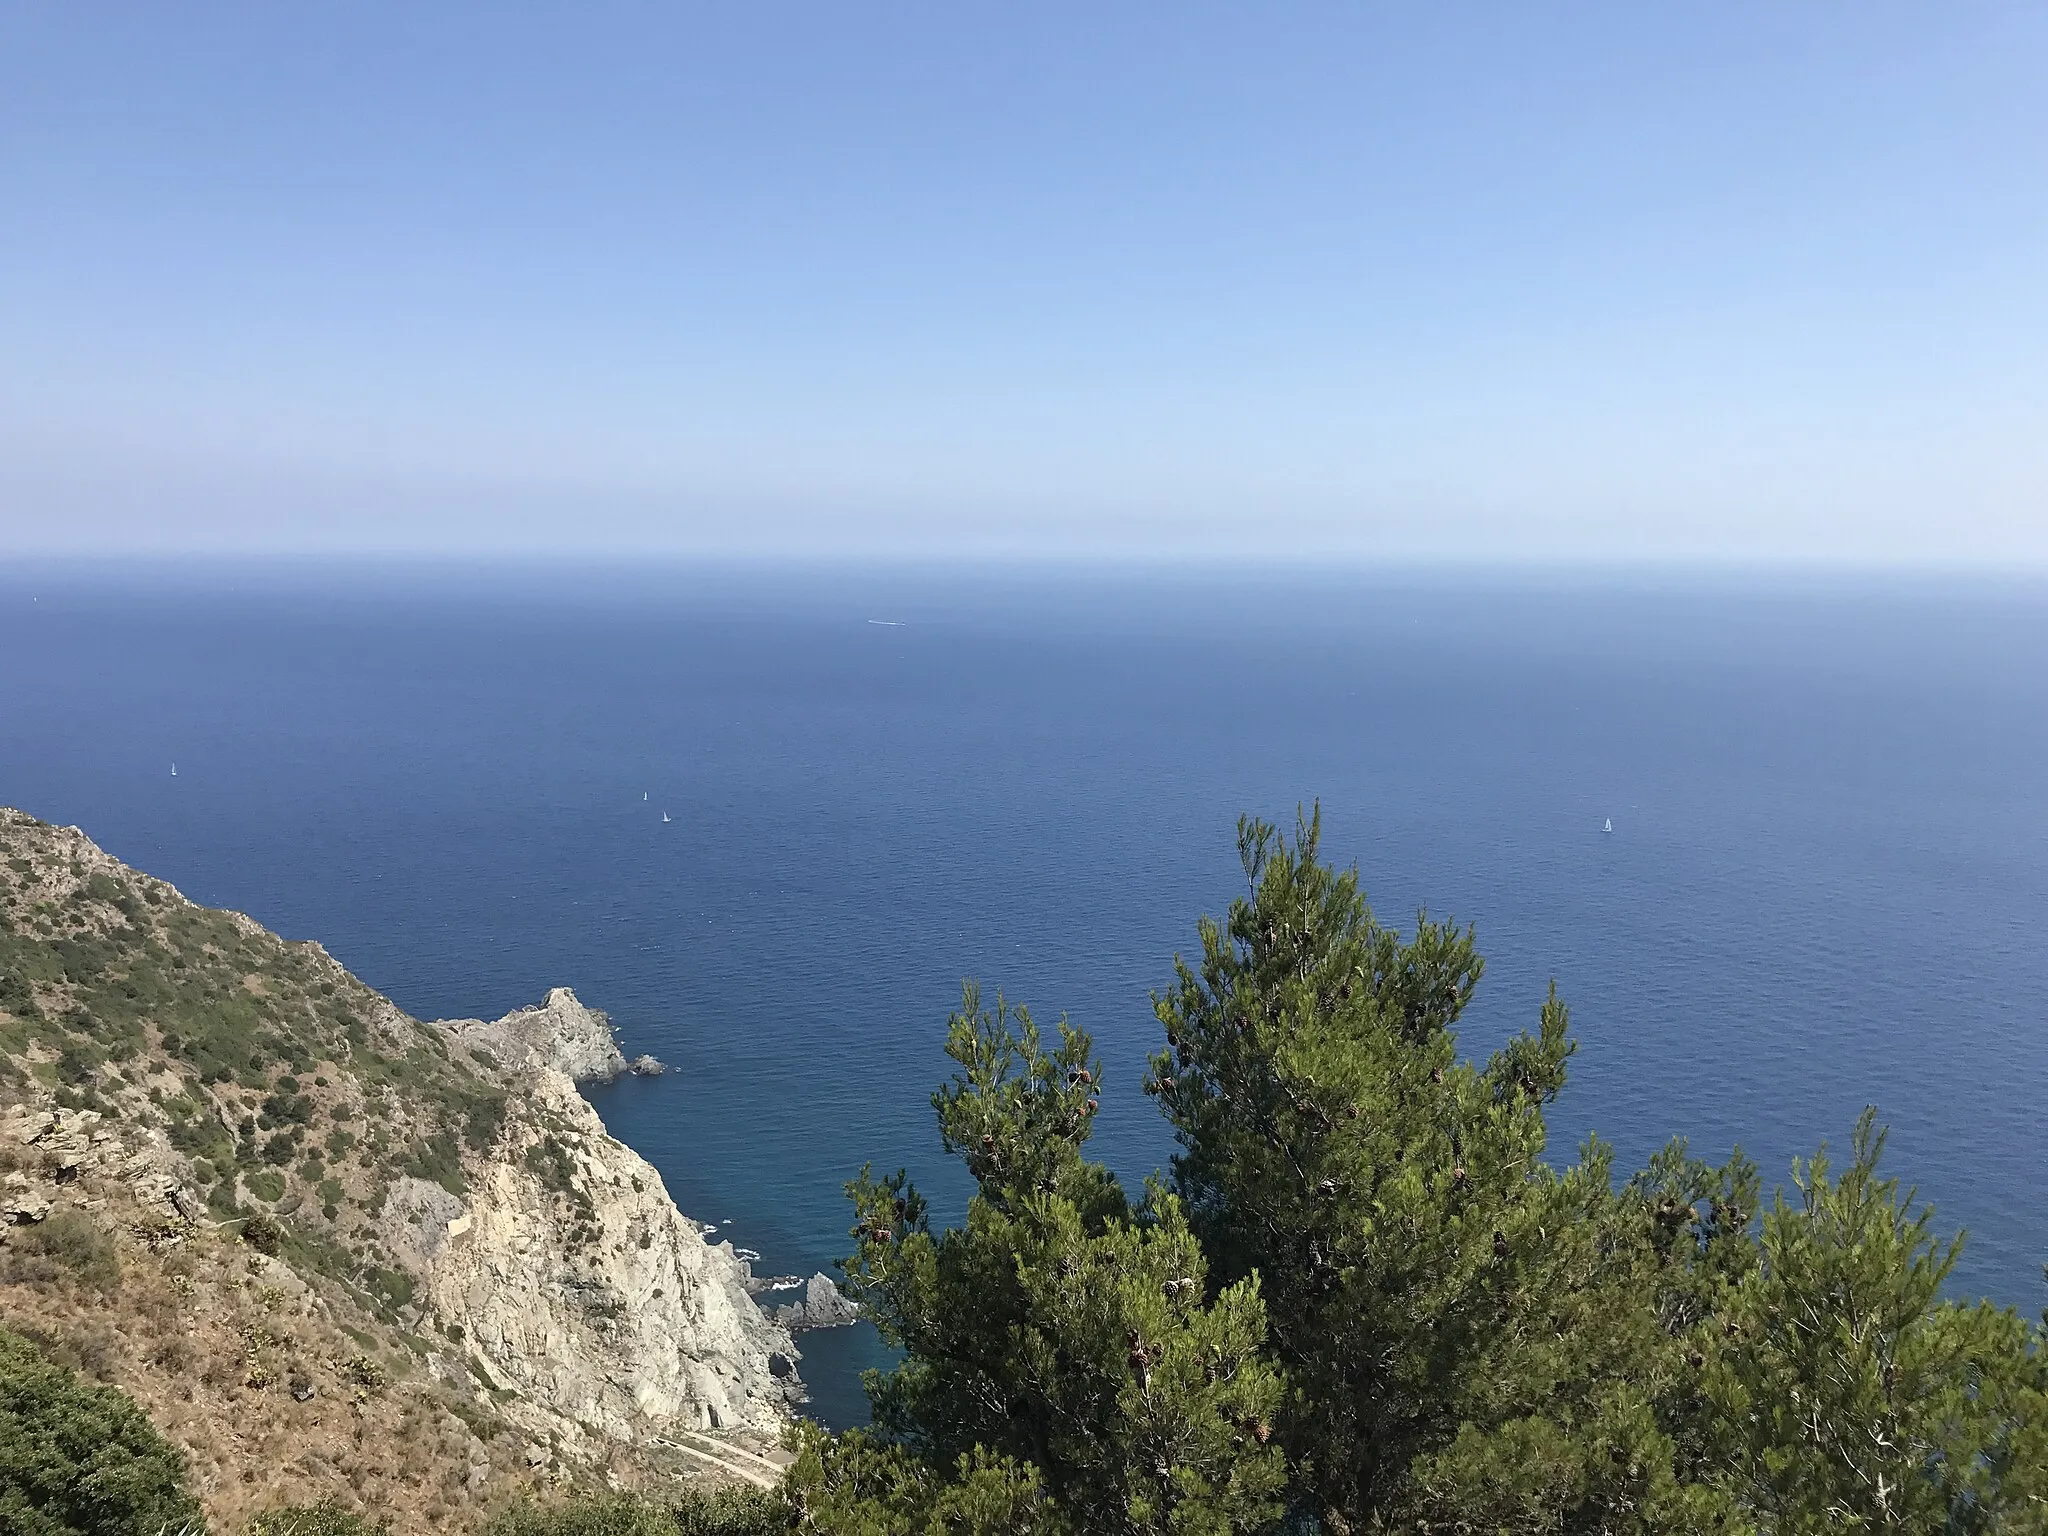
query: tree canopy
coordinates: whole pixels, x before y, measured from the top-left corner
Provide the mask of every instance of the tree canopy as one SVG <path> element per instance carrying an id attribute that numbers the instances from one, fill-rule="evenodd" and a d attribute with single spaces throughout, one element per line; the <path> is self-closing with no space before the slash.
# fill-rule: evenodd
<path id="1" fill-rule="evenodd" d="M 849 1533 L 1601 1532 L 2048 1531 L 2048 1367 L 2039 1330 L 2008 1309 L 1944 1298 L 1961 1239 L 1939 1241 L 1929 1211 L 1879 1171 L 1885 1138 L 1867 1111 L 1838 1174 L 1825 1147 L 1766 1205 L 1759 1171 L 1741 1152 L 1709 1165 L 1677 1140 L 1628 1177 L 1596 1138 L 1565 1163 L 1548 1154 L 1545 1119 L 1576 1048 L 1554 990 L 1530 1028 L 1482 1063 L 1460 1058 L 1455 1028 L 1484 971 L 1472 930 L 1422 916 L 1406 936 L 1374 918 L 1353 871 L 1324 864 L 1315 813 L 1286 835 L 1254 819 L 1238 827 L 1246 889 L 1153 1001 L 1165 1038 L 1145 1077 L 1179 1142 L 1171 1168 L 1134 1199 L 1085 1149 L 1104 1071 L 1089 1037 L 1063 1020 L 1048 1040 L 1026 1011 L 967 986 L 946 1038 L 956 1075 L 933 1096 L 942 1143 L 975 1180 L 963 1223 L 941 1230 L 905 1174 L 858 1177 L 848 1286 L 902 1362 L 869 1378 L 873 1426 L 837 1437 L 807 1430 L 783 1499 L 795 1528 Z"/>

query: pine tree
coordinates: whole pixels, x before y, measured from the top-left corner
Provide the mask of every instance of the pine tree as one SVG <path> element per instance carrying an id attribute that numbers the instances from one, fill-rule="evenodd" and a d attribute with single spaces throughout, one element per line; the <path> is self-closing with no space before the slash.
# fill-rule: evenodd
<path id="1" fill-rule="evenodd" d="M 1824 1147 L 1806 1168 L 1794 1167 L 1797 1203 L 1779 1197 L 1763 1219 L 1759 1262 L 1740 1277 L 1723 1306 L 1706 1377 L 1706 1394 L 1715 1409 L 1720 1477 L 1762 1531 L 2048 1531 L 2048 1397 L 2038 1338 L 2012 1310 L 1942 1299 L 1942 1289 L 1963 1247 L 1960 1235 L 1943 1244 L 1932 1235 L 1932 1212 L 1877 1171 L 1886 1138 L 1867 1109 L 1856 1125 L 1850 1163 L 1835 1179 Z"/>
<path id="2" fill-rule="evenodd" d="M 893 1373 L 869 1377 L 876 1427 L 828 1449 L 816 1443 L 795 1484 L 808 1509 L 831 1509 L 844 1530 L 917 1530 L 888 1520 L 929 1519 L 933 1503 L 979 1486 L 981 1502 L 1032 1529 L 1095 1533 L 1170 1532 L 1201 1536 L 1256 1530 L 1275 1517 L 1285 1472 L 1279 1446 L 1268 1444 L 1282 1389 L 1279 1374 L 1260 1355 L 1267 1319 L 1256 1278 L 1216 1287 L 1178 1199 L 1156 1186 L 1135 1206 L 1103 1165 L 1083 1158 L 1102 1077 L 1089 1037 L 1060 1021 L 1058 1045 L 1047 1047 L 1025 1009 L 984 1008 L 971 984 L 949 1026 L 947 1050 L 960 1070 L 933 1098 L 946 1150 L 963 1159 L 977 1184 L 963 1226 L 934 1233 L 925 1203 L 903 1174 L 851 1183 L 859 1248 L 846 1266 L 850 1292 L 905 1360 Z M 864 1476 L 875 1491 L 866 1500 L 846 1492 Z"/>
<path id="3" fill-rule="evenodd" d="M 1248 888 L 1154 1006 L 1168 1039 L 1147 1077 L 1180 1141 L 1170 1187 L 1154 1181 L 1135 1206 L 1106 1168 L 1083 1157 L 1102 1075 L 1088 1038 L 1064 1024 L 1048 1046 L 1023 1010 L 984 1009 L 971 986 L 947 1036 L 957 1075 L 933 1097 L 943 1140 L 977 1184 L 963 1226 L 938 1232 L 904 1174 L 849 1184 L 859 1218 L 848 1286 L 904 1363 L 869 1382 L 875 1428 L 836 1438 L 808 1431 L 785 1493 L 794 1527 L 842 1536 L 1081 1536 L 1101 1532 L 1375 1531 L 1810 1536 L 1841 1530 L 2048 1534 L 2048 1368 L 2041 1333 L 2010 1311 L 1943 1299 L 1961 1241 L 1937 1243 L 1930 1214 L 1876 1173 L 1884 1139 L 1867 1113 L 1839 1179 L 1822 1152 L 1762 1216 L 1759 1171 L 1739 1152 L 1715 1166 L 1675 1141 L 1624 1183 L 1597 1138 L 1563 1169 L 1547 1164 L 1545 1115 L 1575 1047 L 1554 990 L 1536 1024 L 1479 1066 L 1458 1057 L 1455 1027 L 1482 974 L 1471 931 L 1421 917 L 1410 939 L 1377 923 L 1349 873 L 1321 864 L 1316 816 L 1285 838 L 1249 819 L 1238 830 Z"/>
<path id="4" fill-rule="evenodd" d="M 1249 888 L 1223 924 L 1202 921 L 1200 969 L 1179 962 L 1177 985 L 1154 1001 L 1168 1038 L 1149 1079 L 1182 1145 L 1173 1176 L 1220 1284 L 1258 1276 L 1272 1319 L 1271 1348 L 1295 1388 L 1281 1423 L 1303 1509 L 1336 1532 L 1386 1525 L 1534 1531 L 1715 1528 L 1721 1505 L 1675 1472 L 1675 1437 L 1660 1406 L 1683 1363 L 1681 1345 L 1654 1305 L 1658 1262 L 1647 1203 L 1615 1195 L 1609 1151 L 1595 1142 L 1563 1173 L 1546 1166 L 1544 1107 L 1561 1088 L 1572 1047 L 1565 1008 L 1552 993 L 1535 1033 L 1518 1036 L 1481 1068 L 1459 1060 L 1453 1028 L 1482 974 L 1471 931 L 1422 918 L 1407 941 L 1374 920 L 1356 880 L 1319 862 L 1320 816 L 1299 820 L 1291 843 L 1262 821 L 1240 821 L 1239 847 Z"/>

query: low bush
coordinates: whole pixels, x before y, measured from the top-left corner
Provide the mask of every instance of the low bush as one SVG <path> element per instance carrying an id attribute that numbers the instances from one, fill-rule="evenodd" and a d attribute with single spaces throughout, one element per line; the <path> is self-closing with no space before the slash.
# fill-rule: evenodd
<path id="1" fill-rule="evenodd" d="M 345 1508 L 337 1502 L 330 1500 L 311 1506 L 292 1506 L 264 1512 L 256 1517 L 247 1528 L 246 1536 L 381 1536 L 389 1530 L 388 1524 L 370 1520 Z"/>
<path id="2" fill-rule="evenodd" d="M 485 1536 L 765 1536 L 790 1529 L 787 1507 L 778 1493 L 730 1487 L 703 1490 L 686 1486 L 659 1499 L 634 1494 L 587 1498 L 556 1505 L 519 1507 L 496 1518 L 486 1528 Z"/>
<path id="3" fill-rule="evenodd" d="M 75 1373 L 46 1359 L 27 1338 L 0 1328 L 0 1530 L 12 1536 L 132 1536 L 139 1532 L 199 1533 L 204 1529 L 198 1504 L 186 1488 L 183 1457 L 161 1437 L 133 1401 L 117 1389 L 81 1381 Z"/>
<path id="4" fill-rule="evenodd" d="M 115 1242 L 83 1211 L 67 1208 L 58 1210 L 40 1223 L 18 1230 L 8 1245 L 21 1253 L 43 1257 L 87 1283 L 103 1289 L 114 1287 L 120 1279 L 120 1264 Z"/>
<path id="5" fill-rule="evenodd" d="M 283 1175 L 268 1169 L 262 1169 L 249 1174 L 244 1178 L 244 1184 L 252 1195 L 267 1202 L 275 1202 L 283 1197 L 286 1187 Z"/>

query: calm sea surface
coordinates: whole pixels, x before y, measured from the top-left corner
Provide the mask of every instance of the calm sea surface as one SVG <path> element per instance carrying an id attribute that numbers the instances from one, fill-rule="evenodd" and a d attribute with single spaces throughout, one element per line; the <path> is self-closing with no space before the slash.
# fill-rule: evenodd
<path id="1" fill-rule="evenodd" d="M 120 858 L 331 952 L 416 1015 L 493 1016 L 566 983 L 674 1070 L 593 1093 L 610 1127 L 659 1166 L 680 1204 L 784 1272 L 825 1268 L 848 1247 L 840 1183 L 867 1161 L 917 1172 L 944 1207 L 963 1198 L 930 1121 L 944 1018 L 965 975 L 1094 1031 L 1110 1074 L 1096 1148 L 1133 1180 L 1171 1151 L 1137 1080 L 1157 1036 L 1147 997 L 1240 887 L 1231 828 L 1243 809 L 1282 819 L 1321 796 L 1329 856 L 1359 865 L 1378 912 L 1405 923 L 1419 906 L 1476 923 L 1489 968 L 1465 1038 L 1478 1051 L 1533 1020 L 1552 977 L 1571 1005 L 1580 1051 L 1552 1124 L 1558 1157 L 1595 1129 L 1632 1165 L 1675 1133 L 1717 1158 L 1739 1140 L 1774 1181 L 1873 1102 L 1893 1127 L 1890 1165 L 1971 1238 L 1959 1286 L 2037 1311 L 2048 1238 L 2048 588 L 1785 577 L 1744 583 L 1501 576 L 1206 577 L 704 571 L 20 568 L 0 571 L 0 800 L 84 829 Z M 877 1354 L 868 1330 L 808 1335 L 806 1374 L 828 1419 L 858 1413 L 854 1370 Z"/>

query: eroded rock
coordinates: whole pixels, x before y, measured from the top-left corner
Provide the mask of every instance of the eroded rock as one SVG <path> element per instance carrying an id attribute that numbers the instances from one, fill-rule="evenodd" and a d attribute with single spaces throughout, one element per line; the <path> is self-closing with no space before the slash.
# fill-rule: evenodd
<path id="1" fill-rule="evenodd" d="M 809 1277 L 802 1300 L 775 1308 L 772 1314 L 774 1319 L 792 1332 L 849 1325 L 859 1320 L 859 1308 L 841 1293 L 832 1279 L 821 1272 Z"/>
<path id="2" fill-rule="evenodd" d="M 776 1428 L 802 1392 L 788 1328 L 764 1315 L 748 1291 L 749 1269 L 729 1244 L 708 1244 L 699 1224 L 678 1212 L 653 1166 L 607 1133 L 567 1071 L 603 1063 L 600 1042 L 618 1056 L 603 1018 L 558 988 L 541 1008 L 523 1010 L 492 1023 L 447 1025 L 462 1043 L 526 1064 L 516 1072 L 519 1112 L 489 1159 L 471 1170 L 465 1199 L 418 1179 L 395 1184 L 379 1226 L 422 1276 L 421 1295 L 441 1321 L 458 1325 L 471 1356 L 491 1380 L 548 1409 L 552 1421 L 530 1427 L 561 1430 L 562 1420 L 628 1439 L 674 1421 L 696 1429 Z"/>
<path id="3" fill-rule="evenodd" d="M 541 1004 L 512 1012 L 495 1021 L 467 1020 L 445 1021 L 440 1025 L 486 1064 L 512 1071 L 546 1068 L 577 1082 L 608 1081 L 628 1071 L 628 1062 L 618 1047 L 607 1014 L 584 1006 L 570 988 L 553 988 Z"/>

